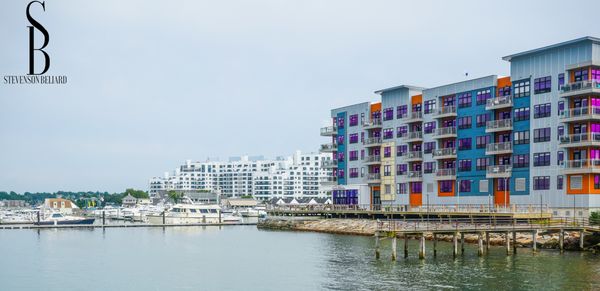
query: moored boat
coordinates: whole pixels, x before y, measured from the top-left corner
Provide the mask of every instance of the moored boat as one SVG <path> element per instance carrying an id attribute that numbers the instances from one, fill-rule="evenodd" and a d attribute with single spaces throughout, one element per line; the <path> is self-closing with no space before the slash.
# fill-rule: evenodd
<path id="1" fill-rule="evenodd" d="M 148 222 L 152 224 L 162 224 L 164 219 L 164 224 L 185 224 L 208 223 L 219 223 L 221 218 L 221 209 L 219 205 L 211 204 L 176 204 L 169 210 L 164 213 L 164 218 L 162 214 L 151 214 L 147 215 Z"/>
<path id="2" fill-rule="evenodd" d="M 66 216 L 61 213 L 53 213 L 45 218 L 33 224 L 38 225 L 89 225 L 94 224 L 95 218 L 87 218 L 75 216 Z"/>

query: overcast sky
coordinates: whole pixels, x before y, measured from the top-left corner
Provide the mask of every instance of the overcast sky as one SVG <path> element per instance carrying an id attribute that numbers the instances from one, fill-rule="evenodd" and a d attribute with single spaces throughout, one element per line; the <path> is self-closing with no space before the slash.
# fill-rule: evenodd
<path id="1" fill-rule="evenodd" d="M 405 1 L 148 1 L 68 1 L 46 0 L 46 12 L 35 6 L 32 14 L 50 32 L 50 42 L 46 50 L 52 59 L 48 75 L 68 75 L 68 86 L 0 84 L 0 191 L 121 191 L 128 187 L 146 189 L 148 178 L 170 171 L 187 159 L 202 160 L 244 155 L 264 155 L 268 157 L 291 154 L 295 150 L 314 151 L 327 140 L 319 135 L 319 128 L 327 123 L 330 108 L 377 99 L 372 91 L 401 84 L 429 87 L 464 80 L 465 71 L 473 78 L 493 74 L 508 75 L 509 65 L 501 57 L 510 54 L 588 35 L 600 36 L 595 1 L 419 1 L 413 5 Z M 25 10 L 28 1 L 1 1 L 0 6 L 0 75 L 26 75 L 28 67 L 28 34 Z"/>

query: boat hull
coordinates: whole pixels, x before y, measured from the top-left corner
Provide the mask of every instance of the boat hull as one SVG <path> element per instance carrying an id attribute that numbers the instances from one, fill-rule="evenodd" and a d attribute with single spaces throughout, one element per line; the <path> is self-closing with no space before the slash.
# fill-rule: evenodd
<path id="1" fill-rule="evenodd" d="M 36 222 L 33 224 L 38 225 L 90 225 L 94 223 L 95 219 L 93 218 L 88 218 L 86 219 L 71 220 L 57 221 L 44 221 Z"/>
<path id="2" fill-rule="evenodd" d="M 215 223 L 219 223 L 219 216 L 197 217 L 183 217 L 165 216 L 164 218 L 165 224 L 200 224 L 205 223 L 210 224 Z M 148 215 L 147 217 L 149 224 L 163 224 L 163 216 Z"/>

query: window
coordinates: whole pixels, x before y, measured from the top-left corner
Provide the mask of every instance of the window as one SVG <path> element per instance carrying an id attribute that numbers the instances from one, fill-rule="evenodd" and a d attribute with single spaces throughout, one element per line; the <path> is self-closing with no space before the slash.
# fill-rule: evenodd
<path id="1" fill-rule="evenodd" d="M 514 143 L 515 145 L 524 144 L 529 144 L 530 142 L 530 133 L 527 129 L 527 131 L 520 131 L 514 132 Z"/>
<path id="2" fill-rule="evenodd" d="M 545 76 L 547 77 L 536 78 L 534 81 L 534 93 L 537 94 L 551 92 L 551 76 Z"/>
<path id="3" fill-rule="evenodd" d="M 545 166 L 549 166 L 550 164 L 551 157 L 550 152 L 545 152 L 541 153 L 534 153 L 534 167 Z"/>
<path id="4" fill-rule="evenodd" d="M 557 129 L 557 140 L 560 140 L 563 135 L 564 137 L 564 126 L 558 126 Z"/>
<path id="5" fill-rule="evenodd" d="M 498 88 L 498 96 L 509 96 L 511 93 L 511 87 L 509 86 L 504 87 Z"/>
<path id="6" fill-rule="evenodd" d="M 600 69 L 592 68 L 591 71 L 591 79 L 596 81 L 600 81 Z"/>
<path id="7" fill-rule="evenodd" d="M 436 142 L 425 142 L 424 144 L 423 142 L 424 149 L 424 153 L 432 153 L 434 149 L 435 151 L 436 146 Z"/>
<path id="8" fill-rule="evenodd" d="M 403 156 L 407 151 L 408 147 L 407 145 L 399 145 L 401 146 L 397 146 L 397 154 L 395 155 L 399 156 Z"/>
<path id="9" fill-rule="evenodd" d="M 459 188 L 460 192 L 471 192 L 471 181 L 469 180 L 460 180 L 459 184 Z"/>
<path id="10" fill-rule="evenodd" d="M 445 180 L 447 181 L 440 181 L 439 184 L 440 191 L 439 192 L 443 193 L 447 193 L 452 192 L 453 186 L 453 181 L 449 181 Z"/>
<path id="11" fill-rule="evenodd" d="M 358 133 L 354 133 L 349 135 L 349 143 L 351 144 L 358 143 Z"/>
<path id="12" fill-rule="evenodd" d="M 472 97 L 470 92 L 466 92 L 468 93 L 464 93 L 458 94 L 458 104 L 459 108 L 471 107 L 472 103 Z"/>
<path id="13" fill-rule="evenodd" d="M 600 189 L 600 175 L 596 175 L 598 174 L 594 175 L 594 189 Z"/>
<path id="14" fill-rule="evenodd" d="M 405 183 L 398 183 L 397 186 L 397 193 L 400 194 L 407 194 L 407 184 Z"/>
<path id="15" fill-rule="evenodd" d="M 383 130 L 383 139 L 392 139 L 394 135 L 393 136 L 394 132 L 393 128 L 387 128 Z"/>
<path id="16" fill-rule="evenodd" d="M 397 118 L 399 119 L 403 118 L 407 116 L 407 105 L 400 105 L 402 106 L 397 106 Z"/>
<path id="17" fill-rule="evenodd" d="M 516 178 L 515 181 L 515 191 L 525 191 L 526 189 L 526 178 Z"/>
<path id="18" fill-rule="evenodd" d="M 564 162 L 564 152 L 562 151 L 558 151 L 557 154 L 557 165 L 561 166 Z"/>
<path id="19" fill-rule="evenodd" d="M 459 150 L 470 150 L 472 146 L 472 138 L 462 138 L 458 140 L 459 147 L 458 145 Z"/>
<path id="20" fill-rule="evenodd" d="M 349 159 L 350 161 L 354 161 L 358 160 L 358 150 L 353 150 L 355 151 L 349 151 Z"/>
<path id="21" fill-rule="evenodd" d="M 408 127 L 406 126 L 401 126 L 396 128 L 396 134 L 397 138 L 405 137 L 407 135 L 408 131 Z"/>
<path id="22" fill-rule="evenodd" d="M 387 158 L 391 157 L 391 151 L 392 153 L 391 146 L 387 146 L 385 147 L 384 148 L 384 157 Z"/>
<path id="23" fill-rule="evenodd" d="M 343 135 L 339 135 L 338 137 L 337 135 L 337 141 L 338 145 L 343 145 L 344 143 L 344 137 Z"/>
<path id="24" fill-rule="evenodd" d="M 394 113 L 393 108 L 389 107 L 391 108 L 385 108 L 383 111 L 383 120 L 385 121 L 389 120 L 393 120 Z"/>
<path id="25" fill-rule="evenodd" d="M 575 190 L 581 190 L 582 188 L 582 176 L 580 175 L 571 175 L 569 179 L 570 183 L 569 188 Z"/>
<path id="26" fill-rule="evenodd" d="M 426 100 L 424 103 L 424 114 L 427 114 L 434 113 L 436 109 L 436 100 L 434 99 L 430 100 Z"/>
<path id="27" fill-rule="evenodd" d="M 350 168 L 349 171 L 349 177 L 352 178 L 358 178 L 358 168 Z"/>
<path id="28" fill-rule="evenodd" d="M 534 182 L 533 189 L 536 190 L 549 190 L 550 188 L 550 177 L 548 176 L 535 176 L 534 178 L 533 176 Z"/>
<path id="29" fill-rule="evenodd" d="M 488 169 L 487 168 L 487 167 L 490 163 L 490 159 L 488 158 L 477 158 L 476 161 L 476 170 L 480 171 Z"/>
<path id="30" fill-rule="evenodd" d="M 391 194 L 391 186 L 390 184 L 386 184 L 384 185 L 385 193 L 386 194 Z"/>
<path id="31" fill-rule="evenodd" d="M 465 159 L 463 160 L 459 160 L 459 166 L 458 171 L 460 172 L 471 171 L 472 161 L 469 159 Z"/>
<path id="32" fill-rule="evenodd" d="M 483 90 L 477 91 L 476 96 L 476 104 L 478 105 L 482 105 L 486 104 L 487 100 L 487 99 L 491 98 L 491 90 L 489 89 L 485 89 L 487 90 Z"/>
<path id="33" fill-rule="evenodd" d="M 565 105 L 564 101 L 559 101 L 558 104 L 558 115 L 561 115 L 562 113 L 565 109 Z"/>
<path id="34" fill-rule="evenodd" d="M 344 152 L 339 152 L 337 153 L 338 155 L 338 160 L 339 162 L 343 162 L 344 160 Z"/>
<path id="35" fill-rule="evenodd" d="M 551 128 L 547 127 L 549 128 L 546 128 L 534 129 L 534 142 L 536 143 L 541 142 L 545 142 L 550 141 L 551 137 Z"/>
<path id="36" fill-rule="evenodd" d="M 467 129 L 472 127 L 472 118 L 473 117 L 469 116 L 458 117 L 458 128 L 461 129 Z"/>
<path id="37" fill-rule="evenodd" d="M 517 155 L 513 155 L 513 163 L 512 167 L 515 168 L 528 168 L 529 166 L 529 154 L 521 154 Z"/>
<path id="38" fill-rule="evenodd" d="M 337 174 L 338 178 L 344 178 L 345 176 L 345 174 L 344 169 L 338 169 L 338 173 Z"/>
<path id="39" fill-rule="evenodd" d="M 488 114 L 480 114 L 476 116 L 476 126 L 479 127 L 485 127 L 487 121 L 490 121 L 490 115 Z"/>
<path id="40" fill-rule="evenodd" d="M 408 165 L 406 164 L 398 164 L 397 167 L 397 175 L 402 175 L 406 174 L 408 167 Z"/>
<path id="41" fill-rule="evenodd" d="M 573 71 L 574 77 L 574 81 L 577 82 L 588 80 L 588 72 L 587 68 L 583 69 L 575 70 Z"/>
<path id="42" fill-rule="evenodd" d="M 425 134 L 429 134 L 434 132 L 436 128 L 436 122 L 434 121 L 430 122 L 428 122 L 424 123 L 424 132 Z"/>
<path id="43" fill-rule="evenodd" d="M 564 180 L 564 176 L 560 175 L 559 175 L 557 177 L 557 190 L 562 190 L 563 188 Z"/>
<path id="44" fill-rule="evenodd" d="M 433 173 L 435 170 L 435 163 L 437 162 L 426 162 L 422 165 L 424 165 L 424 173 L 429 174 L 429 173 Z"/>
<path id="45" fill-rule="evenodd" d="M 564 73 L 562 73 L 558 75 L 558 90 L 562 89 L 561 88 L 565 83 L 565 77 Z"/>
<path id="46" fill-rule="evenodd" d="M 513 83 L 514 89 L 514 97 L 516 98 L 528 96 L 530 95 L 530 80 L 523 80 L 521 81 L 517 81 Z"/>
<path id="47" fill-rule="evenodd" d="M 524 107 L 522 108 L 515 108 L 514 111 L 514 121 L 520 121 L 529 120 L 530 118 L 530 108 L 528 107 Z"/>
<path id="48" fill-rule="evenodd" d="M 391 165 L 385 165 L 384 168 L 384 176 L 390 176 L 391 174 Z"/>
<path id="49" fill-rule="evenodd" d="M 337 124 L 338 128 L 343 129 L 344 127 L 344 118 L 337 118 Z"/>
<path id="50" fill-rule="evenodd" d="M 487 135 L 483 136 L 477 136 L 476 139 L 476 148 L 480 149 L 481 148 L 486 148 L 486 145 L 491 143 L 491 136 Z"/>
<path id="51" fill-rule="evenodd" d="M 349 120 L 349 125 L 350 127 L 357 126 L 358 124 L 358 114 L 353 114 L 355 115 L 350 115 Z"/>
<path id="52" fill-rule="evenodd" d="M 542 118 L 551 116 L 551 103 L 547 103 L 545 104 L 534 105 L 534 118 Z"/>

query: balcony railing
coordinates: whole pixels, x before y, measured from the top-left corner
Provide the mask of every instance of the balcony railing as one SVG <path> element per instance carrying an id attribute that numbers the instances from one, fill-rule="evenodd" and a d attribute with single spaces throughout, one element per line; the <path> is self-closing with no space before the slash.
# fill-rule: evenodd
<path id="1" fill-rule="evenodd" d="M 600 119 L 600 107 L 593 106 L 589 107 L 584 107 L 574 108 L 560 112 L 560 118 L 562 122 L 576 121 L 580 121 L 592 119 Z"/>
<path id="2" fill-rule="evenodd" d="M 407 181 L 421 181 L 423 176 L 421 171 L 408 171 L 406 177 Z"/>
<path id="3" fill-rule="evenodd" d="M 456 178 L 456 170 L 454 169 L 438 169 L 436 172 L 436 180 L 455 180 Z"/>
<path id="4" fill-rule="evenodd" d="M 456 106 L 446 106 L 439 108 L 435 115 L 436 118 L 441 118 L 445 117 L 456 116 Z"/>
<path id="5" fill-rule="evenodd" d="M 590 160 L 568 160 L 563 163 L 564 173 L 569 174 L 592 173 L 600 173 L 600 159 L 594 159 Z"/>
<path id="6" fill-rule="evenodd" d="M 336 168 L 338 164 L 338 161 L 335 159 L 331 159 L 333 160 L 327 160 L 323 161 L 322 166 L 324 168 Z"/>
<path id="7" fill-rule="evenodd" d="M 381 156 L 379 155 L 368 155 L 370 156 L 365 156 L 363 160 L 365 164 L 366 163 L 377 163 L 381 161 Z"/>
<path id="8" fill-rule="evenodd" d="M 366 146 L 371 146 L 380 145 L 382 141 L 383 140 L 379 137 L 372 137 L 370 138 L 366 138 L 363 143 Z"/>
<path id="9" fill-rule="evenodd" d="M 486 124 L 486 132 L 492 132 L 501 131 L 512 130 L 513 124 L 512 119 L 508 118 L 506 119 L 502 119 L 490 121 L 489 120 Z"/>
<path id="10" fill-rule="evenodd" d="M 511 176 L 512 170 L 512 166 L 510 165 L 494 165 L 492 166 L 488 166 L 486 170 L 486 178 L 506 178 Z"/>
<path id="11" fill-rule="evenodd" d="M 423 153 L 420 151 L 411 151 L 404 155 L 404 159 L 408 161 L 409 160 L 422 160 L 423 158 Z"/>
<path id="12" fill-rule="evenodd" d="M 363 123 L 363 127 L 368 128 L 378 128 L 382 126 L 382 119 L 380 118 L 374 118 L 376 119 L 365 120 Z"/>
<path id="13" fill-rule="evenodd" d="M 457 152 L 456 153 L 456 148 L 444 148 L 440 149 L 437 149 L 432 152 L 434 158 L 438 159 L 449 158 L 456 158 Z"/>
<path id="14" fill-rule="evenodd" d="M 510 96 L 498 96 L 493 98 L 487 99 L 486 104 L 486 110 L 491 110 L 509 107 L 513 107 L 513 100 L 512 95 L 508 95 Z"/>
<path id="15" fill-rule="evenodd" d="M 332 152 L 337 151 L 337 143 L 327 143 L 325 144 L 321 144 L 320 151 L 323 152 Z"/>
<path id="16" fill-rule="evenodd" d="M 445 138 L 456 137 L 457 133 L 457 131 L 456 127 L 444 127 L 436 129 L 435 133 L 434 138 Z"/>
<path id="17" fill-rule="evenodd" d="M 368 173 L 367 176 L 367 181 L 373 182 L 377 182 L 377 181 L 381 180 L 381 176 L 380 173 Z"/>
<path id="18" fill-rule="evenodd" d="M 592 92 L 600 92 L 600 82 L 596 80 L 588 80 L 566 84 L 562 86 L 560 92 L 561 96 L 566 97 L 575 95 L 580 94 L 584 94 Z"/>
<path id="19" fill-rule="evenodd" d="M 512 142 L 503 142 L 499 143 L 494 143 L 486 145 L 486 155 L 501 154 L 513 153 L 512 152 Z"/>
<path id="20" fill-rule="evenodd" d="M 583 133 L 581 134 L 573 134 L 560 137 L 560 145 L 564 147 L 588 146 L 595 145 L 600 145 L 600 133 Z"/>
<path id="21" fill-rule="evenodd" d="M 423 117 L 423 113 L 420 111 L 416 111 L 408 114 L 403 118 L 405 122 L 416 122 L 421 121 Z"/>
<path id="22" fill-rule="evenodd" d="M 418 140 L 422 140 L 423 136 L 422 131 L 412 131 L 414 132 L 409 132 L 404 138 L 406 142 L 416 141 Z"/>
<path id="23" fill-rule="evenodd" d="M 336 135 L 337 133 L 337 127 L 335 126 L 329 126 L 325 127 L 322 127 L 320 131 L 321 132 L 321 136 L 329 136 Z"/>

